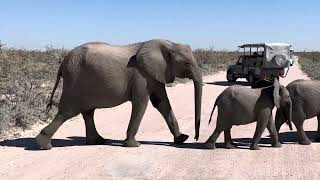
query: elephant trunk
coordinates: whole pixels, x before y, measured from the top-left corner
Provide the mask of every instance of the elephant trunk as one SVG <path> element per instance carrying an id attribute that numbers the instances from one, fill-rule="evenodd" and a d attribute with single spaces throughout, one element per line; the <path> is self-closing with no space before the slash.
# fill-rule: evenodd
<path id="1" fill-rule="evenodd" d="M 288 113 L 288 117 L 287 115 L 288 118 L 286 122 L 288 125 L 291 131 L 292 129 L 293 131 L 292 124 L 292 103 L 290 100 L 290 105 L 289 105 L 287 113 Z"/>
<path id="2" fill-rule="evenodd" d="M 279 133 L 280 128 L 286 121 L 282 111 L 284 111 L 280 108 L 278 109 L 277 109 L 275 117 L 275 123 L 276 131 Z"/>
<path id="3" fill-rule="evenodd" d="M 201 110 L 202 92 L 202 88 L 203 84 L 202 81 L 202 77 L 200 69 L 199 69 L 193 73 L 193 78 L 194 87 L 195 109 L 195 135 L 194 139 L 197 140 L 198 140 L 199 136 L 200 123 L 201 117 Z"/>

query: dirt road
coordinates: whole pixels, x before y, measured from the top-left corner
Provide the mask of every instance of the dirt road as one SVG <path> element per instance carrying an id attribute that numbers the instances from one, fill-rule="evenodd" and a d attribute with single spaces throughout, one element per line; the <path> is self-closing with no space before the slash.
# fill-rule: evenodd
<path id="1" fill-rule="evenodd" d="M 227 88 L 225 80 L 225 71 L 214 75 L 205 77 L 205 83 L 203 97 L 202 122 L 199 141 L 194 144 L 194 118 L 193 83 L 181 84 L 166 89 L 182 132 L 191 135 L 186 144 L 178 147 L 172 145 L 173 139 L 160 113 L 154 109 L 150 102 L 137 136 L 137 140 L 142 141 L 142 145 L 137 148 L 129 148 L 121 147 L 121 143 L 125 136 L 131 110 L 130 102 L 111 109 L 96 110 L 95 119 L 98 130 L 101 135 L 109 140 L 105 145 L 91 146 L 85 145 L 85 134 L 84 123 L 81 116 L 76 117 L 75 120 L 66 122 L 58 131 L 53 138 L 53 149 L 48 151 L 31 150 L 35 143 L 33 139 L 42 127 L 35 127 L 32 131 L 26 132 L 24 136 L 20 138 L 1 142 L 4 146 L 0 146 L 0 179 L 24 179 L 78 179 L 154 179 L 158 178 L 163 179 L 289 179 L 320 179 L 320 143 L 314 143 L 308 147 L 296 144 L 295 133 L 290 131 L 288 127 L 284 124 L 281 130 L 281 135 L 285 143 L 282 148 L 271 148 L 267 130 L 265 131 L 261 143 L 262 149 L 258 151 L 252 151 L 248 149 L 255 129 L 255 124 L 234 127 L 231 132 L 234 139 L 239 145 L 238 149 L 231 150 L 220 148 L 213 150 L 202 149 L 201 143 L 205 141 L 214 130 L 215 122 L 208 126 L 208 118 L 214 102 L 218 94 Z M 297 66 L 293 66 L 286 79 L 282 79 L 281 83 L 285 85 L 296 79 L 308 79 Z M 316 119 L 305 121 L 305 128 L 308 132 L 309 137 L 314 137 L 317 125 Z M 217 142 L 223 142 L 223 134 L 221 134 Z M 214 116 L 214 122 L 217 114 L 215 111 Z"/>

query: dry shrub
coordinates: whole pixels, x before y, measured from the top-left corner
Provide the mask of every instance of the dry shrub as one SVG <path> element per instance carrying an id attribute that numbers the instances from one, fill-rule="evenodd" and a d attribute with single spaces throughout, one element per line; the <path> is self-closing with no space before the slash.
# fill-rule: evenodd
<path id="1" fill-rule="evenodd" d="M 320 66 L 320 52 L 299 52 L 301 53 L 296 53 L 299 57 L 299 64 L 301 65 L 301 69 L 312 79 L 315 79 L 320 80 L 320 70 L 319 72 Z"/>
<path id="2" fill-rule="evenodd" d="M 209 49 L 197 49 L 193 52 L 195 57 L 197 60 L 198 64 L 202 70 L 203 75 L 206 75 L 211 74 L 218 71 L 225 70 L 226 70 L 229 65 L 235 63 L 236 59 L 238 58 L 240 54 L 239 52 L 231 51 L 225 51 L 227 50 L 221 51 L 216 51 L 212 48 L 207 48 Z"/>
<path id="3" fill-rule="evenodd" d="M 219 71 L 226 70 L 229 65 L 235 63 L 241 53 L 234 51 L 225 51 L 227 50 L 221 51 L 215 51 L 212 47 L 207 49 L 203 48 L 197 49 L 193 51 L 193 54 L 196 59 L 198 64 L 201 69 L 202 73 L 202 75 L 209 75 L 215 73 Z M 189 79 L 177 78 L 175 78 L 175 82 L 170 84 L 166 85 L 168 87 L 172 87 L 179 83 L 185 83 L 190 81 Z"/>
<path id="4" fill-rule="evenodd" d="M 53 115 L 53 111 L 47 115 L 45 113 L 46 106 L 56 75 L 59 65 L 67 51 L 64 49 L 56 49 L 49 47 L 44 51 L 34 51 L 22 49 L 4 48 L 1 50 L 0 57 L 0 135 L 4 133 L 8 128 L 17 127 L 24 129 L 37 122 L 49 120 Z M 61 88 L 59 88 L 56 98 L 61 92 Z"/>

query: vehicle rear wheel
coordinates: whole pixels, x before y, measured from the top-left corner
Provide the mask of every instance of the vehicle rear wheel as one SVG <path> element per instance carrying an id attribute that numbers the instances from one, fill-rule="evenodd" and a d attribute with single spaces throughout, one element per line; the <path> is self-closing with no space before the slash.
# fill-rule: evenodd
<path id="1" fill-rule="evenodd" d="M 255 81 L 255 79 L 252 73 L 249 73 L 247 77 L 248 78 L 246 78 L 249 83 L 249 84 L 253 84 Z"/>
<path id="2" fill-rule="evenodd" d="M 235 82 L 237 78 L 231 73 L 229 71 L 227 74 L 227 78 L 228 82 Z"/>

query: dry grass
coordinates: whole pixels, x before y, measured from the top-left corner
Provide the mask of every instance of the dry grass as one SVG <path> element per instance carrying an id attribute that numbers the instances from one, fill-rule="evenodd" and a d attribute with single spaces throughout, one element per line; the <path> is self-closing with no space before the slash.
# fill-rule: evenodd
<path id="1" fill-rule="evenodd" d="M 296 53 L 299 57 L 299 62 L 303 71 L 312 79 L 315 79 L 320 80 L 320 70 L 319 72 L 320 66 L 320 52 L 299 52 L 301 53 Z"/>
<path id="2" fill-rule="evenodd" d="M 202 71 L 202 75 L 209 75 L 217 72 L 226 70 L 227 68 L 230 64 L 234 64 L 238 58 L 240 54 L 239 52 L 233 51 L 225 51 L 227 50 L 221 51 L 217 51 L 212 48 L 205 49 L 203 48 L 201 49 L 195 49 L 193 53 Z M 167 85 L 170 86 L 174 86 L 174 84 L 180 83 L 184 83 L 190 81 L 189 79 L 184 79 L 176 78 L 175 82 L 172 84 Z"/>
<path id="3" fill-rule="evenodd" d="M 53 118 L 56 109 L 50 111 L 49 115 L 45 115 L 45 111 L 49 96 L 52 90 L 60 63 L 68 51 L 65 49 L 56 49 L 49 47 L 44 51 L 8 48 L 2 47 L 0 54 L 0 136 L 4 134 L 8 129 L 17 128 L 25 129 L 38 122 L 45 122 Z M 194 54 L 204 75 L 210 74 L 221 70 L 225 70 L 229 64 L 235 62 L 235 61 L 239 54 L 238 52 L 216 51 L 211 48 L 207 49 L 198 49 L 194 51 Z M 59 87 L 55 96 L 56 103 L 61 94 L 61 87 Z M 178 78 L 177 83 L 185 82 L 186 80 Z"/>
<path id="4" fill-rule="evenodd" d="M 214 73 L 218 71 L 225 70 L 226 70 L 229 65 L 235 63 L 240 54 L 239 52 L 231 51 L 216 51 L 212 48 L 208 48 L 210 49 L 197 49 L 194 51 L 194 55 L 198 62 L 198 63 L 202 70 L 203 75 L 206 75 Z"/>

